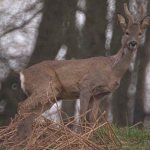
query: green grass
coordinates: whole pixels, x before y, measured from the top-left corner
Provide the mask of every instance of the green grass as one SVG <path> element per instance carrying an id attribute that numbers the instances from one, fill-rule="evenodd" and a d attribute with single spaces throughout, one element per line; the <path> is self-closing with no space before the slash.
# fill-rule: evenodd
<path id="1" fill-rule="evenodd" d="M 124 150 L 129 150 L 127 149 L 136 150 L 150 150 L 150 130 L 142 130 L 135 128 L 115 128 L 114 126 L 114 130 L 116 134 L 123 144 L 121 149 Z"/>
<path id="2" fill-rule="evenodd" d="M 119 139 L 121 143 L 121 148 L 120 146 L 119 150 L 150 150 L 150 130 L 143 130 L 135 128 L 131 128 L 127 127 L 123 128 L 118 128 L 113 126 L 114 131 L 117 136 Z M 106 135 L 109 135 L 105 133 L 107 133 L 107 131 L 104 127 L 103 129 L 101 128 L 94 136 L 94 142 L 95 140 L 97 144 L 98 142 L 100 137 L 104 137 L 102 138 L 104 139 L 106 144 L 110 141 L 108 136 Z M 110 150 L 114 150 L 115 149 L 110 147 Z"/>

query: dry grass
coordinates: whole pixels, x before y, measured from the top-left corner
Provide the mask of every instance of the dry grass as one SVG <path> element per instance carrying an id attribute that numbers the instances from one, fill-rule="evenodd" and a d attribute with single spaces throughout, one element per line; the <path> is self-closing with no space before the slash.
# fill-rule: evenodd
<path id="1" fill-rule="evenodd" d="M 58 124 L 50 121 L 49 120 L 45 120 L 43 124 L 43 122 L 36 121 L 32 122 L 27 122 L 27 124 L 22 124 L 25 126 L 31 124 L 32 129 L 24 132 L 22 133 L 28 133 L 28 137 L 22 140 L 21 139 L 18 135 L 18 130 L 19 132 L 22 130 L 19 130 L 20 123 L 24 122 L 23 120 L 27 118 L 33 114 L 22 114 L 18 115 L 15 119 L 13 119 L 9 126 L 0 129 L 0 150 L 54 150 L 102 150 L 115 149 L 119 149 L 120 145 L 121 145 L 119 140 L 113 130 L 111 126 L 107 121 L 105 118 L 105 112 L 101 113 L 100 117 L 96 120 L 95 119 L 95 124 L 93 124 L 91 129 L 87 124 L 81 126 L 84 130 L 85 131 L 81 133 L 83 134 L 78 134 L 69 129 L 67 125 L 75 123 L 73 119 L 69 119 L 72 120 L 68 124 L 64 125 L 63 122 Z M 99 134 L 97 134 L 99 129 L 106 132 L 99 132 Z M 53 88 L 50 82 L 50 87 L 53 92 L 53 89 Z M 79 117 L 85 117 L 83 116 L 87 114 L 82 114 L 84 115 Z M 55 97 L 55 93 L 53 93 L 54 97 Z M 55 99 L 56 103 L 57 101 L 56 97 Z"/>
<path id="2" fill-rule="evenodd" d="M 101 117 L 102 124 L 97 123 L 91 128 L 84 126 L 85 132 L 82 134 L 78 134 L 70 130 L 67 126 L 68 125 L 58 124 L 54 123 L 47 120 L 46 120 L 44 124 L 40 124 L 39 122 L 35 123 L 32 127 L 33 130 L 25 140 L 20 140 L 17 136 L 17 128 L 23 117 L 19 116 L 18 116 L 13 120 L 9 126 L 0 129 L 0 150 L 21 150 L 19 149 L 28 150 L 80 150 L 98 150 L 115 149 L 119 149 L 120 143 L 120 142 L 113 131 L 109 123 L 104 119 L 103 115 L 103 113 Z M 105 134 L 101 133 L 97 138 L 96 134 L 98 129 L 106 130 Z"/>

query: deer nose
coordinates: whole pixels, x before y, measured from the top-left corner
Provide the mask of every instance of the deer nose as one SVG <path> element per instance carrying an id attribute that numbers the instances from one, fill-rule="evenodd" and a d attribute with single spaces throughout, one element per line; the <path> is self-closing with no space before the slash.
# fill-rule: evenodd
<path id="1" fill-rule="evenodd" d="M 132 41 L 130 42 L 129 43 L 129 47 L 132 48 L 136 48 L 134 47 L 138 44 L 137 43 L 136 41 Z"/>

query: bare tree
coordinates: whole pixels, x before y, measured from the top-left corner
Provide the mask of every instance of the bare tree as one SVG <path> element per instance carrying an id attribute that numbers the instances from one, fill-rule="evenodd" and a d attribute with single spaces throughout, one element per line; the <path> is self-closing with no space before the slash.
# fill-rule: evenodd
<path id="1" fill-rule="evenodd" d="M 144 126 L 149 128 L 150 126 L 150 119 L 149 115 L 150 105 L 149 97 L 150 99 L 149 90 L 150 90 L 149 85 L 149 71 L 150 53 L 150 29 L 148 29 L 146 35 L 146 40 L 144 45 L 139 52 L 140 59 L 139 63 L 138 76 L 138 80 L 136 96 L 135 106 L 134 115 L 134 123 L 143 122 L 144 122 Z M 145 8 L 146 9 L 147 7 L 150 8 L 150 3 L 148 4 L 148 0 L 141 0 L 137 1 L 140 3 L 143 2 L 145 4 L 149 5 L 148 6 L 146 5 Z M 148 14 L 150 12 L 148 8 Z"/>

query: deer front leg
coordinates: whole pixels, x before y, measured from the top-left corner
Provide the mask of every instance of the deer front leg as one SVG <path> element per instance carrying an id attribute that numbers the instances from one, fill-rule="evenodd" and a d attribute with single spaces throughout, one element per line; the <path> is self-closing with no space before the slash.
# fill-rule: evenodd
<path id="1" fill-rule="evenodd" d="M 88 121 L 90 125 L 91 126 L 92 126 L 96 123 L 99 109 L 100 99 L 97 97 L 92 96 L 92 98 L 90 100 L 88 109 L 90 110 L 90 111 L 87 116 Z"/>
<path id="2" fill-rule="evenodd" d="M 78 132 L 82 132 L 83 128 L 82 129 L 82 124 L 83 126 L 86 120 L 86 115 L 88 110 L 90 98 L 91 98 L 91 94 L 87 87 L 83 89 L 82 89 L 80 93 L 80 123 L 81 127 L 80 125 Z"/>
<path id="3" fill-rule="evenodd" d="M 96 122 L 98 118 L 98 113 L 100 109 L 100 102 L 102 102 L 102 100 L 106 100 L 105 103 L 107 103 L 108 106 L 106 106 L 105 110 L 108 111 L 109 108 L 107 108 L 111 106 L 109 106 L 111 104 L 108 103 L 108 99 L 104 99 L 104 97 L 108 97 L 110 95 L 109 92 L 104 92 L 106 93 L 99 93 L 99 94 L 95 96 L 93 95 L 91 99 L 89 104 L 89 108 L 87 109 L 91 110 L 88 114 L 88 120 L 91 126 L 93 126 Z"/>

